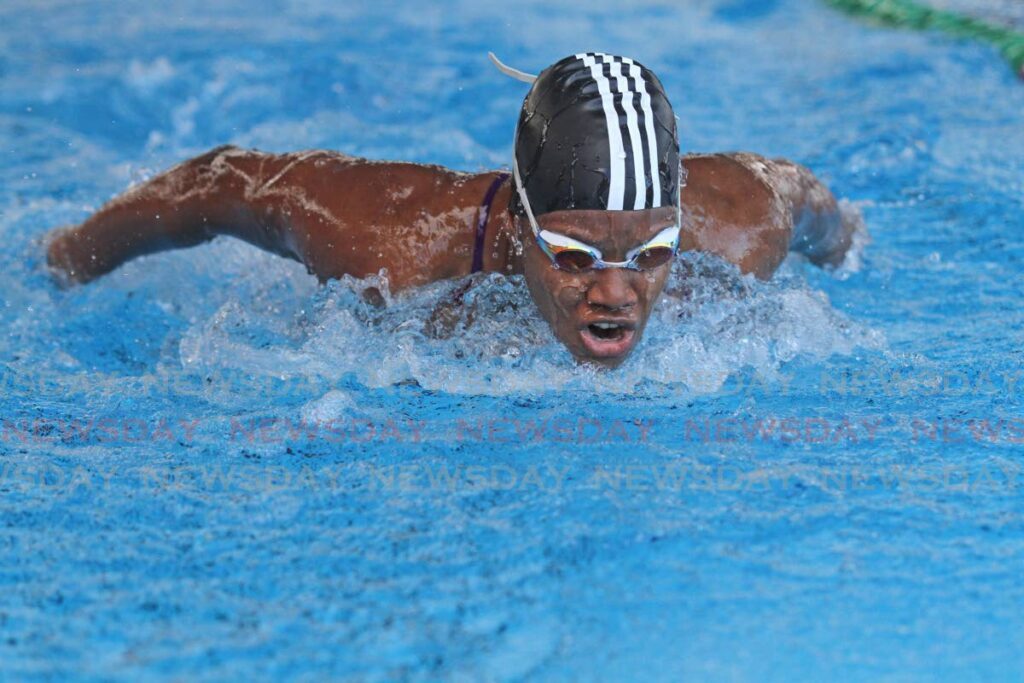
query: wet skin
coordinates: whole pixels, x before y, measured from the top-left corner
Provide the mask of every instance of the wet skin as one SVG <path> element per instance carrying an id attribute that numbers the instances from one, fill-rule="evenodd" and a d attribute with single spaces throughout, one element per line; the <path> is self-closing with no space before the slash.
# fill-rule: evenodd
<path id="1" fill-rule="evenodd" d="M 625 268 L 593 269 L 581 272 L 572 272 L 554 267 L 535 239 L 525 220 L 520 218 L 516 223 L 525 248 L 522 259 L 525 278 L 534 301 L 555 334 L 577 359 L 608 367 L 615 367 L 625 360 L 640 338 L 653 307 L 663 289 L 670 270 L 670 263 L 644 272 Z M 562 211 L 545 214 L 537 220 L 541 229 L 559 233 L 598 248 L 606 261 L 625 261 L 627 253 L 677 221 L 677 213 L 672 207 L 640 211 Z"/>
<path id="2" fill-rule="evenodd" d="M 136 256 L 198 244 L 226 234 L 300 262 L 322 281 L 348 274 L 362 278 L 385 269 L 392 292 L 470 273 L 479 204 L 498 172 L 467 174 L 433 166 L 394 162 L 373 162 L 325 150 L 276 155 L 224 146 L 179 165 L 114 199 L 78 226 L 54 230 L 48 237 L 47 261 L 55 278 L 64 285 L 88 282 Z M 838 265 L 850 244 L 851 227 L 842 222 L 833 196 L 806 168 L 788 162 L 739 153 L 686 156 L 681 164 L 686 183 L 681 192 L 682 229 L 679 249 L 711 252 L 762 278 L 770 277 L 790 249 L 801 252 L 818 265 Z M 483 271 L 523 275 L 536 304 L 556 335 L 578 360 L 610 367 L 619 365 L 636 345 L 669 273 L 669 265 L 645 273 L 617 268 L 578 273 L 557 270 L 537 245 L 527 224 L 507 211 L 512 189 L 510 180 L 499 187 L 484 234 Z M 606 260 L 625 260 L 625 254 L 676 220 L 674 208 L 643 211 L 558 211 L 536 217 L 542 228 L 572 236 L 601 250 Z M 594 323 L 621 323 L 623 334 L 591 327 Z"/>

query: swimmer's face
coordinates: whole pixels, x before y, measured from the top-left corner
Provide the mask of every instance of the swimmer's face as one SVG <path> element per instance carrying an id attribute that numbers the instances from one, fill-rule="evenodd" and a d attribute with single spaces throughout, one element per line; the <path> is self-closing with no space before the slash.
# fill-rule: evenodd
<path id="1" fill-rule="evenodd" d="M 596 269 L 574 272 L 557 268 L 537 243 L 526 219 L 518 219 L 520 237 L 524 244 L 523 266 L 525 278 L 534 301 L 555 334 L 579 361 L 614 368 L 623 362 L 639 341 L 654 305 L 663 289 L 671 267 L 671 262 L 648 271 L 619 268 Z M 550 212 L 536 218 L 541 229 L 558 233 L 599 249 L 605 261 L 625 261 L 627 253 L 656 236 L 663 229 L 675 224 L 678 214 L 672 207 L 635 211 L 577 210 Z"/>

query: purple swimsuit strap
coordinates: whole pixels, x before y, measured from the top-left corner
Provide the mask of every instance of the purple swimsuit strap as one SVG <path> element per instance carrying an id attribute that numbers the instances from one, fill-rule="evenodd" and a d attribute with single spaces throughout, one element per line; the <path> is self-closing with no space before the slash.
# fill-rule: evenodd
<path id="1" fill-rule="evenodd" d="M 501 173 L 494 180 L 490 186 L 479 209 L 475 235 L 474 248 L 471 273 L 481 272 L 483 268 L 483 253 L 486 227 L 493 201 L 499 188 L 509 177 L 509 173 Z"/>

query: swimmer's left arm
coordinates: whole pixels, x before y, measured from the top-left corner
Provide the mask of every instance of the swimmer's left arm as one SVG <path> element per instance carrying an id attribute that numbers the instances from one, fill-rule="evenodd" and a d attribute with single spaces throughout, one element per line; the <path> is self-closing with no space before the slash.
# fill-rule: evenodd
<path id="1" fill-rule="evenodd" d="M 681 207 L 684 217 L 684 230 L 681 236 L 681 249 L 713 253 L 737 265 L 742 273 L 752 273 L 763 280 L 769 278 L 791 250 L 802 253 L 818 266 L 836 266 L 841 263 L 852 241 L 853 225 L 843 219 L 833 195 L 807 168 L 782 159 L 770 159 L 751 153 L 689 155 L 683 161 L 686 181 L 681 191 Z"/>
<path id="2" fill-rule="evenodd" d="M 683 229 L 680 235 L 680 251 L 698 251 L 716 255 L 737 266 L 742 273 L 750 273 L 762 279 L 768 279 L 786 257 L 791 237 L 791 223 L 780 197 L 768 181 L 763 158 L 755 155 L 732 153 L 689 155 L 683 159 L 684 182 L 680 192 Z"/>
<path id="3" fill-rule="evenodd" d="M 808 168 L 784 159 L 762 159 L 767 169 L 769 182 L 785 203 L 792 227 L 789 249 L 804 254 L 815 265 L 836 267 L 841 264 L 852 242 L 854 224 L 844 220 L 833 194 Z"/>

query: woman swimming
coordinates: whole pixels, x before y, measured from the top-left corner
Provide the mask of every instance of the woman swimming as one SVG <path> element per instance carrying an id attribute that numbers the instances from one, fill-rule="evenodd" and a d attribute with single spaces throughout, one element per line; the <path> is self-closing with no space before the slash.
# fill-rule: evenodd
<path id="1" fill-rule="evenodd" d="M 85 283 L 140 255 L 197 244 L 228 234 L 301 263 L 322 281 L 348 274 L 360 278 L 385 270 L 393 291 L 481 271 L 523 275 L 536 305 L 556 335 L 578 360 L 613 367 L 619 365 L 637 344 L 678 251 L 700 250 L 714 253 L 761 278 L 769 278 L 792 248 L 819 265 L 839 265 L 851 243 L 851 226 L 843 223 L 833 196 L 805 167 L 746 153 L 680 156 L 675 116 L 659 79 L 648 69 L 628 57 L 583 52 L 560 60 L 535 78 L 520 110 L 511 172 L 460 173 L 437 166 L 371 161 L 328 151 L 273 154 L 224 146 L 185 162 L 114 199 L 80 225 L 55 231 L 48 247 L 48 264 L 62 284 Z"/>

